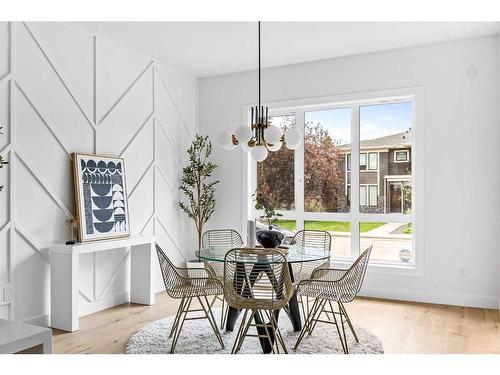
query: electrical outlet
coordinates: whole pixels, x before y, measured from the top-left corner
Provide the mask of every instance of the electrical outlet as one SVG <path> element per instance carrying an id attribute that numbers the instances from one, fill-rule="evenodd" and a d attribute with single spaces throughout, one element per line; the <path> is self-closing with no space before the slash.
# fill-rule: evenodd
<path id="1" fill-rule="evenodd" d="M 3 301 L 7 302 L 12 300 L 13 298 L 14 291 L 12 286 L 5 286 L 3 289 Z"/>
<path id="2" fill-rule="evenodd" d="M 459 267 L 458 273 L 459 277 L 463 279 L 464 277 L 465 279 L 467 275 L 466 271 L 466 268 L 465 267 L 461 267 L 460 269 Z"/>

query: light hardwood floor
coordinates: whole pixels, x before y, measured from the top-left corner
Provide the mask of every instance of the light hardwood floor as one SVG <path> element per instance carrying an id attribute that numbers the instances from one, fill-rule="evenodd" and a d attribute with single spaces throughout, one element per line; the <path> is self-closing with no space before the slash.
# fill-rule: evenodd
<path id="1" fill-rule="evenodd" d="M 370 330 L 380 338 L 387 353 L 493 353 L 500 354 L 500 324 L 498 310 L 493 310 L 373 299 L 359 298 L 346 306 L 351 318 L 357 324 Z M 155 320 L 175 314 L 178 302 L 169 298 L 164 292 L 156 295 L 156 304 L 152 306 L 125 304 L 80 318 L 80 331 L 70 333 L 54 330 L 54 353 L 122 353 L 130 336 L 142 327 Z M 334 329 L 328 325 L 325 329 Z M 337 338 L 332 333 L 332 339 Z"/>

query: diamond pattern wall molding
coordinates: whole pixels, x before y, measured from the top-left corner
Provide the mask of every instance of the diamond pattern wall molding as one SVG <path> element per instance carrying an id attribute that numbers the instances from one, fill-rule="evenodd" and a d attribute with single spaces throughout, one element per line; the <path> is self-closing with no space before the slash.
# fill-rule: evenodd
<path id="1" fill-rule="evenodd" d="M 191 255 L 186 253 L 194 246 L 190 239 L 195 238 L 188 221 L 178 217 L 176 203 L 179 198 L 176 186 L 183 161 L 184 151 L 197 130 L 197 79 L 165 64 L 121 47 L 105 39 L 64 23 L 14 23 L 0 22 L 0 122 L 6 135 L 0 138 L 0 152 L 12 165 L 0 170 L 0 180 L 5 187 L 0 200 L 0 286 L 11 285 L 15 293 L 14 301 L 0 301 L 0 318 L 47 324 L 49 316 L 49 268 L 47 250 L 52 243 L 64 243 L 66 237 L 65 218 L 74 213 L 70 153 L 75 152 L 95 153 L 122 157 L 126 160 L 132 235 L 154 235 L 162 247 L 171 251 L 170 257 L 179 263 Z M 80 309 L 83 315 L 126 300 L 129 253 L 123 248 L 107 254 L 91 254 L 81 258 Z M 159 291 L 162 285 L 159 275 L 155 284 Z"/>

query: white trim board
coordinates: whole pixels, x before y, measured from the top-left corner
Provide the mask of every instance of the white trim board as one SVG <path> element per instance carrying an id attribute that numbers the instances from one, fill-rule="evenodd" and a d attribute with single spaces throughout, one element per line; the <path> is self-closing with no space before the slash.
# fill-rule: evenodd
<path id="1" fill-rule="evenodd" d="M 430 290 L 420 291 L 422 290 L 400 290 L 381 288 L 364 288 L 364 286 L 358 295 L 361 296 L 380 299 L 394 300 L 412 302 L 437 304 L 464 307 L 468 307 L 492 309 L 498 309 L 500 301 L 494 296 L 475 295 L 471 294 L 434 292 Z"/>

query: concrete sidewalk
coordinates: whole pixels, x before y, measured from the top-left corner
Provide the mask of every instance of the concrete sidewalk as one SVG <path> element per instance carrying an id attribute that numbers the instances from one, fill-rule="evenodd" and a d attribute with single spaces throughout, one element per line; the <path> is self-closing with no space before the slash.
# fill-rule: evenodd
<path id="1" fill-rule="evenodd" d="M 367 232 L 363 233 L 363 235 L 369 236 L 373 236 L 377 237 L 382 236 L 391 235 L 393 231 L 397 230 L 397 229 L 402 226 L 406 224 L 403 223 L 387 223 L 377 228 L 371 230 Z"/>

